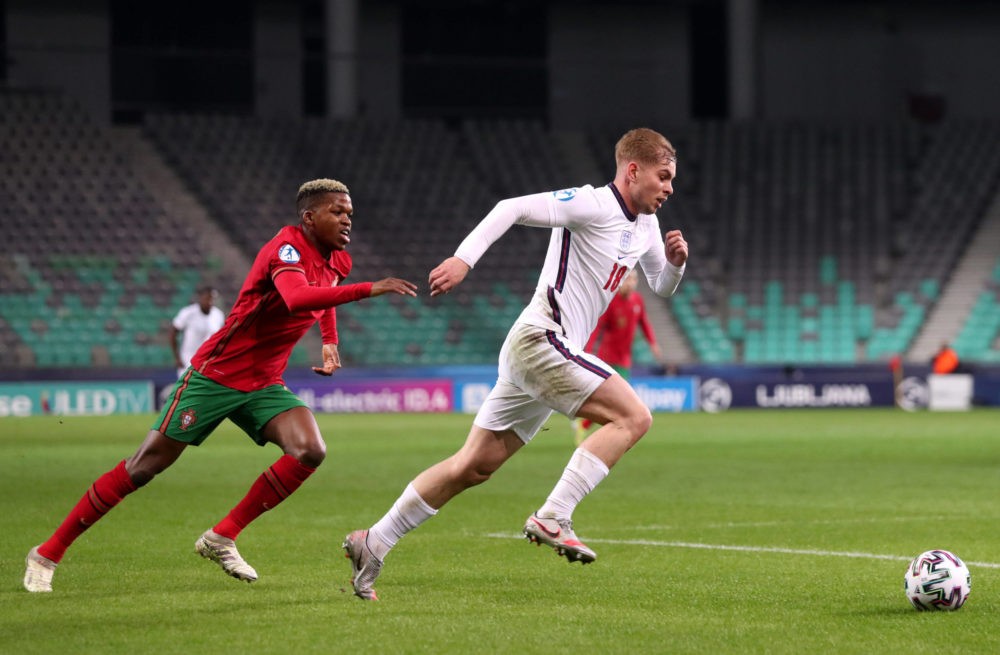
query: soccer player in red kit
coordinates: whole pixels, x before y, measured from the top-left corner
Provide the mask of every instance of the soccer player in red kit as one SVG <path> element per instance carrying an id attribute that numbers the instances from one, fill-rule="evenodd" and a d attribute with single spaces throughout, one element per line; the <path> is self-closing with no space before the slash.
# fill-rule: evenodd
<path id="1" fill-rule="evenodd" d="M 202 345 L 174 387 L 161 413 L 137 451 L 94 482 L 51 537 L 28 552 L 23 586 L 30 592 L 50 592 L 54 570 L 74 540 L 127 496 L 171 465 L 189 445 L 200 445 L 224 419 L 229 418 L 261 446 L 269 442 L 278 445 L 284 454 L 253 483 L 248 493 L 222 520 L 196 540 L 195 551 L 216 563 L 230 576 L 250 582 L 258 578 L 256 571 L 240 556 L 234 540 L 250 522 L 288 497 L 310 476 L 325 458 L 326 447 L 311 410 L 283 384 L 282 376 L 294 346 L 318 320 L 321 329 L 323 365 L 312 370 L 326 376 L 341 367 L 334 306 L 388 293 L 415 296 L 416 285 L 397 278 L 342 285 L 353 265 L 345 249 L 350 242 L 353 208 L 348 188 L 336 180 L 320 179 L 305 183 L 299 188 L 296 203 L 300 224 L 285 227 L 260 250 L 224 326 Z"/>
<path id="2" fill-rule="evenodd" d="M 612 299 L 607 309 L 600 319 L 586 346 L 587 352 L 593 352 L 594 347 L 599 341 L 598 357 L 613 366 L 624 378 L 628 379 L 632 361 L 632 348 L 637 326 L 641 329 L 655 357 L 661 360 L 661 352 L 645 310 L 645 306 L 641 294 L 636 291 L 638 276 L 633 269 L 621 284 L 618 292 Z"/>
<path id="3" fill-rule="evenodd" d="M 626 276 L 606 310 L 599 320 L 585 347 L 586 352 L 594 352 L 595 345 L 599 344 L 596 354 L 601 359 L 612 366 L 624 379 L 629 379 L 632 362 L 632 348 L 637 327 L 642 329 L 643 334 L 657 360 L 662 360 L 662 354 L 645 310 L 644 302 L 640 293 L 636 291 L 638 275 L 634 269 Z M 592 423 L 589 419 L 578 419 L 573 420 L 576 445 L 581 443 Z"/>

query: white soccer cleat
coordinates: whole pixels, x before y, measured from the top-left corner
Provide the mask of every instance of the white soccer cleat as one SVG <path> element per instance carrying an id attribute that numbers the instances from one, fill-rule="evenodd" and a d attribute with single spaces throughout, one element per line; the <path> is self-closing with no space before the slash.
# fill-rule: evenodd
<path id="1" fill-rule="evenodd" d="M 208 530 L 195 542 L 195 551 L 200 555 L 220 565 L 224 572 L 235 578 L 249 582 L 257 581 L 258 577 L 257 573 L 240 555 L 233 540 L 220 536 L 212 530 Z"/>
<path id="2" fill-rule="evenodd" d="M 596 561 L 596 553 L 577 538 L 572 528 L 572 520 L 552 517 L 540 517 L 536 514 L 532 514 L 527 520 L 523 529 L 523 534 L 533 543 L 550 545 L 561 556 L 565 556 L 570 563 L 577 561 L 586 564 Z"/>
<path id="3" fill-rule="evenodd" d="M 365 600 L 379 600 L 373 585 L 382 570 L 383 562 L 376 557 L 367 545 L 368 530 L 357 530 L 347 535 L 343 543 L 346 557 L 351 560 L 352 570 L 351 584 L 354 588 L 355 595 Z"/>
<path id="4" fill-rule="evenodd" d="M 23 584 L 26 591 L 35 593 L 52 591 L 51 582 L 57 563 L 39 554 L 37 545 L 31 549 L 25 558 L 26 566 Z"/>

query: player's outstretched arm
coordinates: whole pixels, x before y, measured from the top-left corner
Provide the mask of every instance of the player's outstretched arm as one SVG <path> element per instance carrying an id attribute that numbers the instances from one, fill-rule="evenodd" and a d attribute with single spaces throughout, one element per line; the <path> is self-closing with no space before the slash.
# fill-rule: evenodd
<path id="1" fill-rule="evenodd" d="M 389 293 L 395 293 L 401 295 L 416 296 L 416 285 L 408 281 L 397 278 L 386 278 L 372 283 L 370 296 L 374 297 Z"/>
<path id="2" fill-rule="evenodd" d="M 293 312 L 322 310 L 342 304 L 389 293 L 416 296 L 416 285 L 397 278 L 387 278 L 377 282 L 366 282 L 328 287 L 312 287 L 301 272 L 283 271 L 273 279 L 277 289 L 289 310 Z"/>
<path id="3" fill-rule="evenodd" d="M 661 364 L 665 364 L 665 360 L 661 349 L 658 344 L 654 342 L 650 342 L 650 348 L 653 354 L 656 361 Z"/>
<path id="4" fill-rule="evenodd" d="M 178 344 L 178 338 L 180 331 L 171 322 L 170 331 L 170 345 L 174 359 L 175 367 L 180 368 L 183 364 L 180 356 Z"/>
<path id="5" fill-rule="evenodd" d="M 430 272 L 429 281 L 431 296 L 435 296 L 448 293 L 459 284 L 463 281 L 471 268 L 467 263 L 458 257 L 452 256 L 445 260 Z"/>

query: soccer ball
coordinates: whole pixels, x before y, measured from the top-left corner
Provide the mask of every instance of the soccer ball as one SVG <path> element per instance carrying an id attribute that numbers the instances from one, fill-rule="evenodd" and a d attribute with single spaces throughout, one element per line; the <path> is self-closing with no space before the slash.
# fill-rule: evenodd
<path id="1" fill-rule="evenodd" d="M 954 554 L 945 550 L 930 550 L 919 555 L 910 563 L 904 578 L 904 587 L 907 598 L 916 609 L 921 611 L 934 610 L 952 611 L 961 608 L 967 599 L 971 589 L 971 575 L 965 564 Z"/>

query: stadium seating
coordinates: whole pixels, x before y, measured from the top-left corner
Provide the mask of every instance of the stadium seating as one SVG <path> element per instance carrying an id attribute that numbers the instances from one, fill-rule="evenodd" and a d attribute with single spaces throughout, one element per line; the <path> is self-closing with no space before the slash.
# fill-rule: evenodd
<path id="1" fill-rule="evenodd" d="M 908 350 L 1000 182 L 1000 122 L 952 122 L 929 127 L 913 124 L 791 124 L 706 122 L 663 129 L 679 150 L 677 193 L 660 213 L 661 228 L 682 227 L 692 248 L 692 264 L 678 294 L 665 302 L 699 360 L 708 363 L 844 363 L 882 359 Z M 219 264 L 200 232 L 160 205 L 113 129 L 94 124 L 70 101 L 44 93 L 0 92 L 0 228 L 7 237 L 0 265 L 0 367 L 104 365 L 169 366 L 168 320 L 207 278 L 235 293 L 241 280 L 217 279 Z M 285 120 L 222 115 L 160 114 L 148 116 L 141 130 L 202 206 L 249 258 L 283 225 L 294 223 L 294 191 L 301 182 L 318 177 L 341 177 L 351 188 L 356 211 L 351 249 L 356 280 L 401 276 L 424 286 L 427 274 L 500 198 L 590 182 L 599 184 L 613 177 L 612 147 L 622 131 L 609 125 L 588 130 L 590 168 L 604 172 L 605 180 L 569 179 L 574 167 L 541 121 L 467 121 L 453 126 L 436 120 Z M 505 332 L 533 291 L 548 236 L 545 230 L 516 227 L 486 255 L 463 286 L 448 297 L 365 301 L 340 308 L 340 323 L 352 332 L 341 352 L 348 365 L 492 363 Z M 954 344 L 966 361 L 997 361 L 1000 262 Z M 634 350 L 637 362 L 653 363 L 642 338 Z M 292 362 L 316 359 L 299 348 Z"/>
<path id="2" fill-rule="evenodd" d="M 298 122 L 264 121 L 243 117 L 159 115 L 149 118 L 145 130 L 202 201 L 251 256 L 281 225 L 294 223 L 294 191 L 302 181 L 318 177 L 340 177 L 351 189 L 355 212 L 351 249 L 355 265 L 352 279 L 378 279 L 392 274 L 424 285 L 429 271 L 454 249 L 472 226 L 503 196 L 524 193 L 532 175 L 547 177 L 559 168 L 540 123 L 469 124 L 457 133 L 434 121 L 340 122 L 309 120 Z M 458 292 L 443 299 L 375 301 L 342 306 L 338 311 L 339 320 L 352 328 L 352 338 L 344 343 L 341 354 L 347 364 L 440 363 L 491 363 L 507 328 L 533 290 L 537 269 L 525 271 L 521 257 L 490 251 Z M 518 253 L 538 253 L 529 258 L 539 266 L 549 236 L 543 231 L 516 227 L 506 239 L 518 242 Z M 526 149 L 535 144 L 540 169 L 520 165 L 533 159 Z M 540 191 L 550 187 L 535 181 L 529 190 Z M 503 180 L 495 174 L 500 170 L 515 172 Z"/>
<path id="3" fill-rule="evenodd" d="M 962 361 L 979 361 L 993 363 L 1000 362 L 1000 257 L 998 257 L 991 276 L 978 296 L 966 322 L 952 345 Z"/>
<path id="4" fill-rule="evenodd" d="M 679 296 L 667 302 L 701 361 L 840 363 L 883 359 L 906 352 L 998 187 L 1000 155 L 991 145 L 1000 134 L 1000 123 L 956 122 L 937 126 L 899 125 L 825 125 L 712 122 L 664 129 L 679 151 L 677 194 L 660 213 L 661 227 L 682 227 L 691 246 L 693 261 Z M 621 130 L 604 128 L 591 132 L 596 156 L 609 152 Z"/>
<path id="5" fill-rule="evenodd" d="M 3 323 L 0 367 L 117 365 L 134 366 L 171 366 L 172 358 L 167 341 L 169 320 L 179 307 L 192 301 L 194 288 L 202 278 L 214 275 L 216 265 L 195 231 L 157 204 L 110 128 L 98 126 L 76 105 L 59 96 L 45 93 L 7 91 L 0 93 L 0 230 L 4 235 L 0 272 L 0 319 Z"/>

